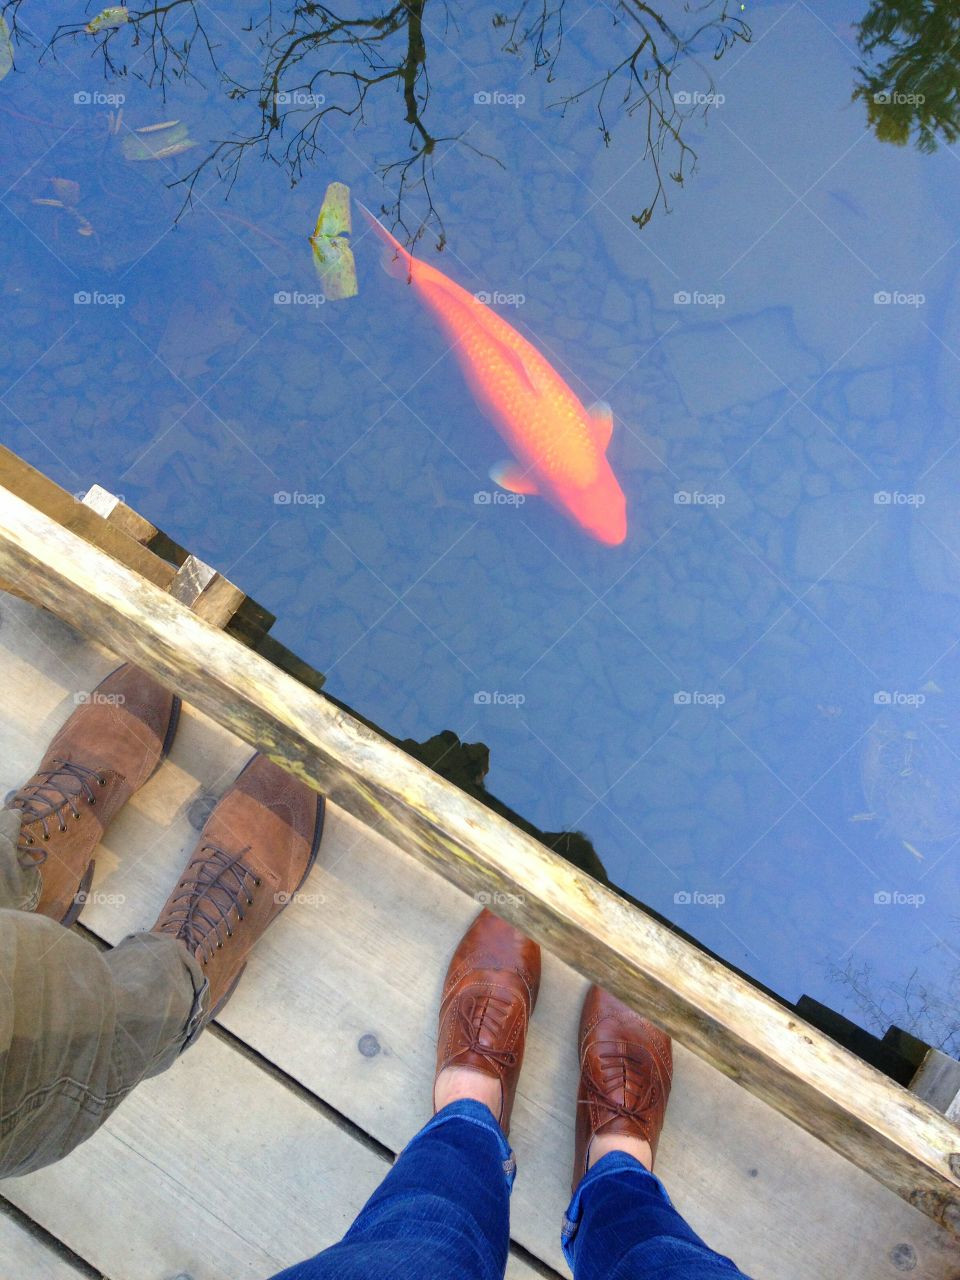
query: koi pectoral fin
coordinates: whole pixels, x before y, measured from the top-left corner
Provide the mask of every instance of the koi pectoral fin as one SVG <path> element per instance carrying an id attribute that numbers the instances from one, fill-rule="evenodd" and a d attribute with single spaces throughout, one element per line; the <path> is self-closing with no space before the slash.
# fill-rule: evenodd
<path id="1" fill-rule="evenodd" d="M 490 470 L 490 478 L 500 487 L 509 492 L 526 495 L 538 495 L 539 490 L 531 474 L 523 471 L 519 464 L 512 460 L 506 460 L 493 466 Z"/>

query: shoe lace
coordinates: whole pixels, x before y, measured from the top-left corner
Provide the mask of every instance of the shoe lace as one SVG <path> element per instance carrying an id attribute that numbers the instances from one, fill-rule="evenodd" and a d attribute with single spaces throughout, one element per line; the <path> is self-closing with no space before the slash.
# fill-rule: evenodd
<path id="1" fill-rule="evenodd" d="M 659 1081 L 657 1065 L 651 1053 L 643 1048 L 634 1053 L 625 1052 L 617 1048 L 609 1052 L 597 1051 L 599 1080 L 585 1060 L 582 1069 L 582 1079 L 587 1097 L 580 1100 L 582 1105 L 594 1105 L 609 1113 L 603 1124 L 618 1116 L 635 1122 L 641 1120 L 662 1098 L 662 1087 Z M 614 1095 L 621 1095 L 625 1100 L 621 1103 Z M 631 1094 L 635 1097 L 631 1104 L 627 1100 Z"/>
<path id="2" fill-rule="evenodd" d="M 496 1041 L 507 1018 L 512 1010 L 512 1001 L 492 994 L 486 994 L 482 996 L 475 995 L 467 997 L 458 1004 L 458 1019 L 465 1044 L 462 1052 L 473 1052 L 488 1061 L 491 1066 L 514 1067 L 518 1060 L 516 1052 L 508 1049 L 497 1049 L 481 1042 L 481 1036 L 486 1029 L 492 1039 Z"/>
<path id="3" fill-rule="evenodd" d="M 251 846 L 246 846 L 237 853 L 232 853 L 214 844 L 204 843 L 172 898 L 165 925 L 207 964 L 215 949 L 222 949 L 225 939 L 233 937 L 230 914 L 235 911 L 238 923 L 245 918 L 244 907 L 253 905 L 252 893 L 263 881 L 241 861 Z"/>
<path id="4" fill-rule="evenodd" d="M 78 820 L 82 816 L 76 802 L 82 795 L 92 807 L 97 802 L 92 783 L 105 787 L 106 780 L 101 771 L 72 761 L 54 758 L 50 767 L 39 770 L 32 780 L 17 791 L 8 806 L 22 812 L 21 837 L 18 843 L 18 855 L 23 865 L 36 865 L 46 860 L 48 851 L 36 847 L 37 839 L 23 830 L 27 824 L 40 821 L 43 842 L 50 840 L 51 834 L 50 821 L 56 816 L 59 832 L 66 832 L 65 811 L 68 807 L 74 819 Z"/>

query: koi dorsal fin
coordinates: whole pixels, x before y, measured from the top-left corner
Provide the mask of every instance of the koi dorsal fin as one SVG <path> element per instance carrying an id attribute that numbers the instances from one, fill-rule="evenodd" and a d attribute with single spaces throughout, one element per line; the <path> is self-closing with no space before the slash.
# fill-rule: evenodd
<path id="1" fill-rule="evenodd" d="M 531 474 L 522 470 L 519 464 L 510 459 L 494 465 L 490 471 L 490 477 L 498 486 L 511 493 L 527 495 L 536 495 L 539 491 Z"/>
<path id="2" fill-rule="evenodd" d="M 588 414 L 594 433 L 596 443 L 601 452 L 605 452 L 612 436 L 613 426 L 613 414 L 611 406 L 606 401 L 598 401 L 588 408 Z"/>

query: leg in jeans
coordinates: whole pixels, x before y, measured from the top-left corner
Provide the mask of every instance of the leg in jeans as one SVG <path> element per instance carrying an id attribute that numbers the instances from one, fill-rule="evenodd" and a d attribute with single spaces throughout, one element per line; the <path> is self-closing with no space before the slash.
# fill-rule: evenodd
<path id="1" fill-rule="evenodd" d="M 440 1006 L 432 1119 L 408 1145 L 340 1243 L 282 1273 L 276 1280 L 467 1280 L 503 1280 L 509 1248 L 509 1197 L 516 1169 L 507 1136 L 523 1055 L 527 1028 L 539 991 L 541 960 L 539 947 L 485 909 L 464 934 L 447 969 Z"/>
<path id="2" fill-rule="evenodd" d="M 562 1238 L 564 1253 L 577 1280 L 744 1280 L 743 1274 L 730 1259 L 713 1252 L 690 1228 L 671 1203 L 661 1181 L 630 1154 L 613 1150 L 594 1163 L 577 1188 L 564 1221 Z"/>
<path id="3" fill-rule="evenodd" d="M 477 1100 L 465 1099 L 447 1104 L 410 1142 L 341 1241 L 311 1259 L 294 1265 L 274 1280 L 409 1280 L 503 1280 L 509 1246 L 509 1199 L 515 1167 L 509 1144 L 489 1109 Z"/>
<path id="4" fill-rule="evenodd" d="M 174 937 L 136 933 L 106 953 L 49 917 L 30 912 L 40 893 L 38 868 L 21 866 L 16 849 L 21 816 L 13 809 L 0 812 L 0 1177 L 22 1175 L 58 1160 L 91 1135 L 139 1081 L 162 1071 L 174 1061 L 201 1017 L 201 991 L 206 987 L 198 964 Z"/>
<path id="5" fill-rule="evenodd" d="M 672 1083 L 672 1046 L 669 1037 L 658 1027 L 597 986 L 591 986 L 585 998 L 580 1025 L 580 1077 L 577 1099 L 573 1198 L 564 1220 L 561 1238 L 565 1257 L 578 1280 L 746 1280 L 733 1262 L 709 1249 L 677 1212 L 652 1169 Z"/>

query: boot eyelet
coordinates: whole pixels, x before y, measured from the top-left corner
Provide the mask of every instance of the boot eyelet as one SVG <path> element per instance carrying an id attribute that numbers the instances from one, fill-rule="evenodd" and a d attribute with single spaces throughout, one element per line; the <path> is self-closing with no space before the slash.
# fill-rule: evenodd
<path id="1" fill-rule="evenodd" d="M 253 901 L 252 897 L 247 899 L 247 903 L 248 907 L 253 905 Z"/>
<path id="2" fill-rule="evenodd" d="M 49 833 L 44 833 L 42 837 L 43 842 L 44 841 L 49 841 L 51 837 L 50 837 Z"/>
<path id="3" fill-rule="evenodd" d="M 90 806 L 94 806 L 96 803 L 96 798 L 92 796 L 88 798 L 88 802 Z"/>
<path id="4" fill-rule="evenodd" d="M 217 949 L 223 949 L 223 942 L 218 940 L 217 945 Z"/>
<path id="5" fill-rule="evenodd" d="M 257 877 L 255 877 L 255 887 L 260 887 L 262 884 L 262 879 Z"/>
<path id="6" fill-rule="evenodd" d="M 98 784 L 102 787 L 106 785 L 106 779 L 98 776 L 97 779 Z"/>
<path id="7" fill-rule="evenodd" d="M 36 842 L 33 837 L 27 837 L 25 843 L 28 845 L 32 845 Z"/>
<path id="8" fill-rule="evenodd" d="M 82 814 L 78 811 L 73 812 L 73 817 L 75 821 L 80 821 Z"/>

